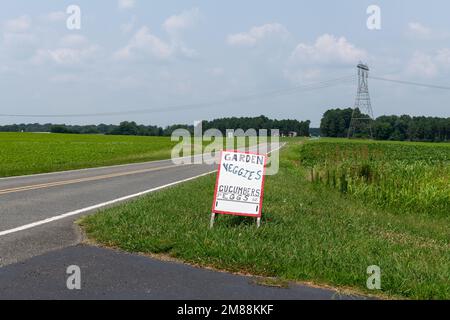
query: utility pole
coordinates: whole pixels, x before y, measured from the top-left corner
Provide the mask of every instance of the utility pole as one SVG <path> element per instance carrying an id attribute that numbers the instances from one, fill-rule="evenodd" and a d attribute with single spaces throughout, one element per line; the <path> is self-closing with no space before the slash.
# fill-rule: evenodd
<path id="1" fill-rule="evenodd" d="M 352 138 L 357 130 L 358 129 L 362 129 L 367 128 L 371 138 L 373 139 L 372 123 L 374 119 L 373 111 L 371 103 L 368 84 L 369 68 L 368 66 L 362 63 L 357 64 L 358 76 L 358 87 L 355 105 L 353 111 L 348 132 L 348 138 Z"/>

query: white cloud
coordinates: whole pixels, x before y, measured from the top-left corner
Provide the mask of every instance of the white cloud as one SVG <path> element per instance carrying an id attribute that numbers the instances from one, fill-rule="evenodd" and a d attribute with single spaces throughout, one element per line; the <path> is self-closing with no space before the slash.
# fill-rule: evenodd
<path id="1" fill-rule="evenodd" d="M 420 23 L 416 22 L 411 22 L 408 24 L 408 28 L 407 35 L 410 37 L 414 39 L 425 40 L 444 40 L 449 38 L 450 34 L 447 32 L 434 30 Z"/>
<path id="2" fill-rule="evenodd" d="M 192 59 L 197 57 L 198 56 L 197 52 L 193 49 L 187 47 L 181 42 L 174 42 L 173 41 L 172 46 L 174 53 L 178 53 L 183 57 Z"/>
<path id="3" fill-rule="evenodd" d="M 367 53 L 363 50 L 358 48 L 354 45 L 347 41 L 345 37 L 338 38 L 332 35 L 324 34 L 317 39 L 315 43 L 311 45 L 302 43 L 297 46 L 291 55 L 290 60 L 293 63 L 308 64 L 340 64 L 351 65 L 367 58 Z"/>
<path id="4" fill-rule="evenodd" d="M 410 35 L 425 38 L 427 38 L 431 36 L 432 32 L 430 28 L 426 27 L 419 23 L 416 22 L 412 22 L 408 24 L 408 30 Z"/>
<path id="5" fill-rule="evenodd" d="M 286 38 L 289 34 L 286 28 L 282 25 L 278 23 L 271 23 L 260 26 L 253 27 L 247 32 L 232 34 L 227 37 L 227 44 L 234 46 L 245 46 L 250 47 L 254 46 L 258 43 L 271 37 L 277 37 Z"/>
<path id="6" fill-rule="evenodd" d="M 173 48 L 162 40 L 156 36 L 151 33 L 148 27 L 143 27 L 138 30 L 130 41 L 128 45 L 116 52 L 114 55 L 115 58 L 121 60 L 129 60 L 135 58 L 139 56 L 144 56 L 151 57 L 163 60 L 170 58 L 173 54 Z"/>
<path id="7" fill-rule="evenodd" d="M 193 17 L 197 14 L 189 14 L 197 11 L 191 11 L 179 15 L 170 17 L 164 24 L 164 27 L 170 35 L 169 40 L 166 41 L 151 33 L 150 29 L 146 26 L 141 27 L 133 36 L 127 45 L 116 52 L 113 56 L 114 59 L 121 60 L 146 59 L 151 58 L 159 60 L 168 60 L 175 57 L 194 58 L 197 56 L 197 52 L 194 50 L 187 47 L 176 35 L 181 30 L 193 24 Z"/>
<path id="8" fill-rule="evenodd" d="M 30 58 L 34 55 L 35 51 L 39 44 L 38 38 L 34 35 L 29 33 L 17 33 L 7 32 L 3 34 L 1 46 L 5 54 L 14 60 L 26 60 Z"/>
<path id="9" fill-rule="evenodd" d="M 129 9 L 134 8 L 135 4 L 135 0 L 118 0 L 118 7 L 121 9 Z"/>
<path id="10" fill-rule="evenodd" d="M 10 72 L 14 70 L 12 69 L 10 69 L 12 68 L 6 65 L 1 65 L 0 68 L 0 73 L 10 73 Z"/>
<path id="11" fill-rule="evenodd" d="M 38 41 L 36 37 L 34 35 L 27 33 L 10 33 L 8 32 L 3 34 L 3 43 L 6 48 L 20 47 L 21 46 L 26 47 L 32 45 L 36 45 Z"/>
<path id="12" fill-rule="evenodd" d="M 433 57 L 424 53 L 416 52 L 411 59 L 408 64 L 407 69 L 407 73 L 411 75 L 415 75 L 422 76 L 430 78 L 437 75 L 437 67 Z"/>
<path id="13" fill-rule="evenodd" d="M 131 32 L 132 32 L 136 25 L 136 16 L 133 16 L 131 20 L 128 22 L 121 25 L 120 28 L 122 33 L 127 34 Z"/>
<path id="14" fill-rule="evenodd" d="M 89 42 L 88 41 L 84 36 L 76 34 L 70 34 L 63 37 L 60 42 L 62 47 L 80 47 L 85 45 Z"/>
<path id="15" fill-rule="evenodd" d="M 346 67 L 355 66 L 359 61 L 368 59 L 366 51 L 349 42 L 345 37 L 338 37 L 328 34 L 323 34 L 317 38 L 313 44 L 302 43 L 298 44 L 292 52 L 284 68 L 284 77 L 296 84 L 300 84 L 319 81 L 325 68 L 330 69 L 334 67 Z"/>
<path id="16" fill-rule="evenodd" d="M 183 12 L 177 15 L 173 15 L 165 20 L 163 27 L 169 34 L 174 35 L 181 31 L 191 27 L 196 24 L 200 17 L 200 12 L 198 8 L 196 8 Z"/>
<path id="17" fill-rule="evenodd" d="M 57 11 L 47 14 L 44 18 L 44 20 L 51 22 L 58 22 L 63 21 L 67 19 L 67 16 L 65 12 L 61 11 Z"/>
<path id="18" fill-rule="evenodd" d="M 90 46 L 83 48 L 78 49 L 72 48 L 41 49 L 39 49 L 34 57 L 33 56 L 32 62 L 36 64 L 43 64 L 47 62 L 51 62 L 57 65 L 66 66 L 70 66 L 79 65 L 88 61 L 95 57 L 98 52 L 99 48 L 91 44 Z"/>
<path id="19" fill-rule="evenodd" d="M 295 84 L 302 84 L 310 82 L 315 82 L 319 80 L 322 74 L 321 70 L 316 68 L 310 68 L 298 69 L 286 68 L 284 71 L 284 76 L 290 81 Z"/>
<path id="20" fill-rule="evenodd" d="M 76 34 L 70 34 L 63 37 L 59 42 L 59 47 L 53 48 L 41 48 L 36 51 L 31 61 L 34 65 L 40 65 L 50 63 L 61 66 L 79 66 L 85 63 L 92 61 L 97 58 L 100 51 L 100 47 L 90 43 L 84 36 Z"/>
<path id="21" fill-rule="evenodd" d="M 436 58 L 436 62 L 445 67 L 445 68 L 449 68 L 450 66 L 450 49 L 446 48 L 445 49 L 441 49 L 437 51 Z"/>
<path id="22" fill-rule="evenodd" d="M 3 50 L 7 55 L 16 60 L 25 60 L 33 56 L 38 44 L 38 39 L 30 30 L 32 22 L 30 17 L 24 15 L 17 18 L 5 21 L 3 24 L 3 30 L 1 46 Z"/>
<path id="23" fill-rule="evenodd" d="M 22 16 L 14 19 L 8 20 L 4 23 L 4 27 L 6 31 L 11 32 L 18 33 L 25 32 L 29 30 L 31 26 L 31 18 L 26 15 Z"/>
<path id="24" fill-rule="evenodd" d="M 212 76 L 216 77 L 220 77 L 224 75 L 225 74 L 225 70 L 221 67 L 215 67 L 207 70 L 207 73 Z"/>
<path id="25" fill-rule="evenodd" d="M 50 79 L 52 82 L 65 84 L 79 82 L 83 79 L 78 75 L 70 74 L 59 74 L 51 77 Z"/>
<path id="26" fill-rule="evenodd" d="M 441 70 L 450 70 L 450 49 L 445 48 L 438 50 L 432 54 L 428 54 L 421 52 L 415 52 L 411 59 L 409 61 L 406 67 L 406 73 L 409 75 L 417 76 L 421 77 L 432 78 L 437 76 Z"/>

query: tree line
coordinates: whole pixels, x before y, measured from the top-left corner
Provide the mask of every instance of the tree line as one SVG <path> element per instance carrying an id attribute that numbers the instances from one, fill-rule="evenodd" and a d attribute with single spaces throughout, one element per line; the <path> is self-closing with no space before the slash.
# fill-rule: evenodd
<path id="1" fill-rule="evenodd" d="M 450 141 L 450 118 L 415 116 L 404 115 L 400 116 L 394 115 L 389 116 L 381 116 L 371 121 L 373 138 L 379 140 L 410 141 L 439 142 Z M 326 111 L 322 118 L 320 129 L 321 135 L 327 137 L 347 137 L 353 110 L 352 108 L 340 109 L 339 108 Z M 366 121 L 366 125 L 357 127 L 355 134 L 356 137 L 369 137 L 368 124 Z M 355 118 L 368 117 L 363 114 L 356 108 L 355 113 Z"/>
<path id="2" fill-rule="evenodd" d="M 191 132 L 195 131 L 193 125 L 178 124 L 164 127 L 150 125 L 140 125 L 135 122 L 124 121 L 117 125 L 108 124 L 90 125 L 77 125 L 55 124 L 48 123 L 46 124 L 17 124 L 0 126 L 0 132 L 43 132 L 73 134 L 93 134 L 116 135 L 155 136 L 171 136 L 172 132 L 178 129 L 185 129 Z M 249 128 L 258 130 L 262 129 L 279 129 L 281 135 L 288 135 L 293 131 L 299 136 L 309 136 L 310 125 L 310 121 L 286 120 L 274 120 L 270 119 L 265 116 L 257 117 L 239 117 L 215 119 L 215 120 L 202 122 L 203 130 L 205 131 L 212 128 L 218 129 L 225 135 L 227 129 L 242 129 L 246 132 Z"/>
<path id="3" fill-rule="evenodd" d="M 281 120 L 274 120 L 264 116 L 257 117 L 236 117 L 216 119 L 211 121 L 203 121 L 203 130 L 214 129 L 218 129 L 225 135 L 227 129 L 242 129 L 245 131 L 252 129 L 259 130 L 264 129 L 269 130 L 274 129 L 278 129 L 281 135 L 285 135 L 287 136 L 294 132 L 299 136 L 310 136 L 310 126 L 311 122 L 309 120 L 305 121 L 300 121 L 291 119 Z"/>

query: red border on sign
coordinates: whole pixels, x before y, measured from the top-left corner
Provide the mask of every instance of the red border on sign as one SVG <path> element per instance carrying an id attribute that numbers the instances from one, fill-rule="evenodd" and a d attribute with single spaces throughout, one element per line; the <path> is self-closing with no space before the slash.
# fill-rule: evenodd
<path id="1" fill-rule="evenodd" d="M 212 209 L 212 213 L 219 214 L 250 217 L 261 218 L 262 214 L 262 207 L 264 195 L 264 188 L 266 171 L 267 159 L 267 154 L 265 155 L 259 154 L 255 152 L 248 152 L 233 150 L 225 150 L 221 152 L 219 166 L 216 181 Z M 249 154 L 253 155 L 264 156 L 264 164 L 262 181 L 261 188 L 261 194 L 260 198 L 259 211 L 257 215 L 242 213 L 233 212 L 221 211 L 215 209 L 217 200 L 217 191 L 218 187 L 223 155 L 224 152 L 231 152 L 243 154 Z"/>

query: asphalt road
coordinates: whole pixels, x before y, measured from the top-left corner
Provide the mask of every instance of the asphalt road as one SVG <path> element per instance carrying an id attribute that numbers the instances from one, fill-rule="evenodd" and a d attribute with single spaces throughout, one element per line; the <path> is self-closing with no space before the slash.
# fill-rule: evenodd
<path id="1" fill-rule="evenodd" d="M 23 263 L 0 268 L 0 298 L 7 299 L 150 299 L 158 300 L 165 299 L 178 300 L 182 299 L 191 300 L 279 300 L 306 299 L 310 300 L 323 299 L 359 299 L 355 296 L 341 295 L 334 291 L 298 285 L 292 285 L 288 288 L 269 287 L 258 284 L 257 280 L 251 277 L 235 275 L 196 268 L 175 262 L 164 262 L 142 256 L 129 254 L 90 246 L 78 245 L 32 258 Z M 66 273 L 67 267 L 75 264 L 80 267 L 81 290 L 68 290 L 66 283 L 69 276 Z"/>
<path id="2" fill-rule="evenodd" d="M 167 298 L 242 298 L 332 298 L 337 297 L 333 291 L 296 286 L 285 291 L 251 285 L 242 277 L 202 270 L 182 265 L 158 261 L 143 257 L 114 252 L 110 250 L 81 246 L 82 236 L 74 223 L 82 215 L 94 213 L 98 209 L 137 197 L 214 171 L 217 166 L 203 165 L 174 165 L 171 160 L 161 161 L 20 177 L 0 179 L 0 298 L 126 298 L 158 299 Z M 74 293 L 65 288 L 65 269 L 69 265 L 85 266 L 86 272 L 86 288 L 80 292 Z M 207 280 L 209 279 L 228 284 L 221 289 Z M 203 289 L 209 288 L 211 295 Z"/>
<path id="3" fill-rule="evenodd" d="M 137 194 L 213 171 L 216 167 L 205 165 L 174 165 L 171 160 L 102 168 L 14 178 L 0 179 L 0 265 L 6 265 L 56 249 L 75 244 L 79 242 L 80 236 L 72 223 L 83 214 L 95 212 L 98 207 L 128 196 Z M 47 219 L 59 219 L 48 223 Z"/>

